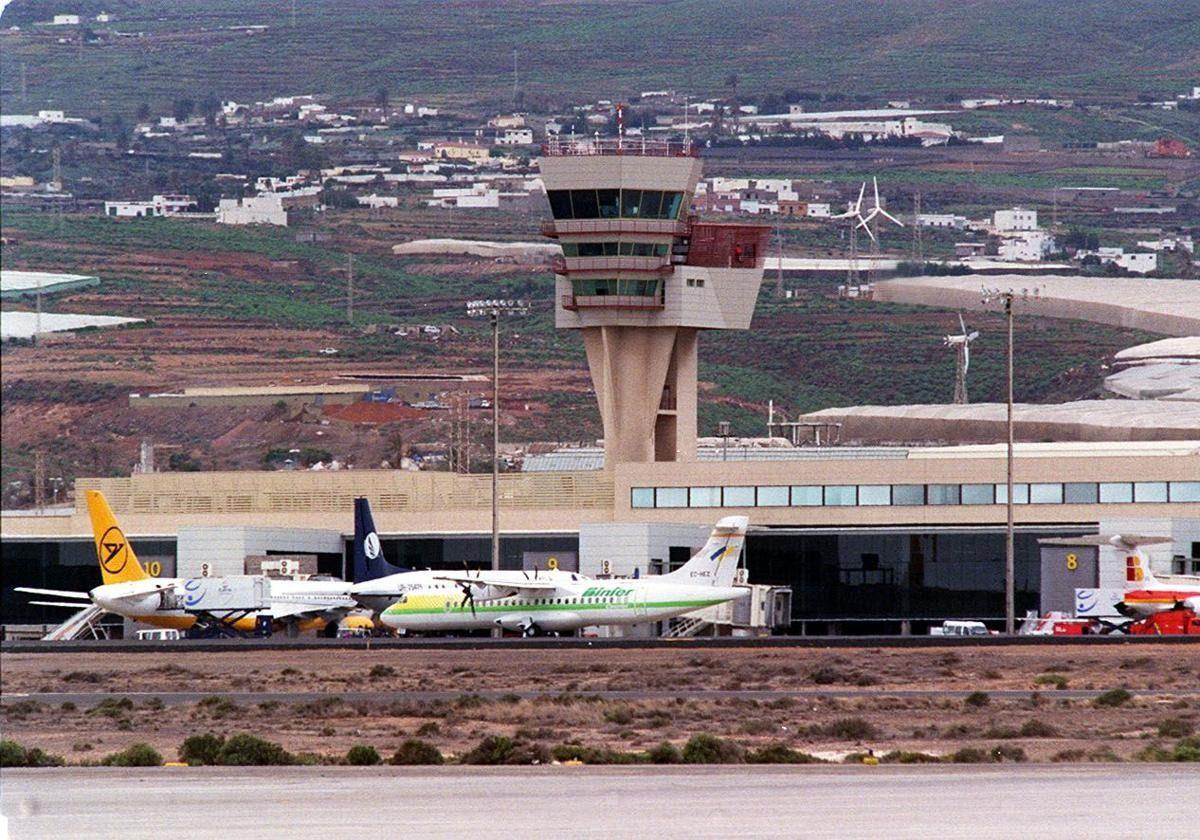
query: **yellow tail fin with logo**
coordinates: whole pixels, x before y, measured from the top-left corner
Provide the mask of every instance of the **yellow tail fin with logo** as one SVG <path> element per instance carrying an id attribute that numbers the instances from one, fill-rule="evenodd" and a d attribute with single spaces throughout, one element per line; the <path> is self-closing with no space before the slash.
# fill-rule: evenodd
<path id="1" fill-rule="evenodd" d="M 142 580 L 150 577 L 142 567 L 102 492 L 89 490 L 86 494 L 88 510 L 92 525 L 98 558 L 104 584 Z"/>

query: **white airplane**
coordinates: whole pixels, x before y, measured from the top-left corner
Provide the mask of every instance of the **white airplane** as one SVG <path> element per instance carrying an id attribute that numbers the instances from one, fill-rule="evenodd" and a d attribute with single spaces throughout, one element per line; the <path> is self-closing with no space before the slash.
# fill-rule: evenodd
<path id="1" fill-rule="evenodd" d="M 1124 595 L 1117 609 L 1128 617 L 1143 618 L 1161 612 L 1175 610 L 1188 610 L 1200 614 L 1200 577 L 1192 575 L 1158 576 L 1152 571 L 1148 556 L 1140 546 L 1162 540 L 1145 540 L 1117 535 L 1110 538 L 1110 543 L 1118 549 L 1126 552 L 1126 579 Z"/>
<path id="2" fill-rule="evenodd" d="M 667 575 L 596 580 L 568 572 L 532 573 L 511 571 L 454 573 L 432 570 L 402 573 L 354 585 L 350 593 L 362 603 L 379 611 L 379 622 L 389 627 L 414 632 L 436 632 L 500 628 L 523 633 L 573 631 L 587 626 L 623 625 L 660 621 L 747 595 L 747 589 L 733 585 L 748 525 L 746 516 L 725 517 L 716 524 L 706 545 L 680 569 Z"/>
<path id="3" fill-rule="evenodd" d="M 92 606 L 143 623 L 162 628 L 189 629 L 203 617 L 196 608 L 202 583 L 212 580 L 218 588 L 223 578 L 202 579 L 151 577 L 141 565 L 102 493 L 88 490 L 86 496 L 103 583 L 88 592 L 18 587 L 15 591 L 72 600 L 34 603 L 82 610 Z M 348 594 L 349 584 L 343 581 L 319 581 L 271 580 L 265 596 L 266 606 L 252 611 L 213 609 L 208 617 L 240 631 L 254 631 L 259 616 L 270 616 L 274 629 L 283 629 L 290 635 L 335 623 L 359 605 Z"/>

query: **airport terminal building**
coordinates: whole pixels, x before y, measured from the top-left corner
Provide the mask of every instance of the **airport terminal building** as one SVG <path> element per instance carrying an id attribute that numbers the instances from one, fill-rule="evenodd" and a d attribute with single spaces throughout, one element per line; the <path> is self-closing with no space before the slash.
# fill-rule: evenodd
<path id="1" fill-rule="evenodd" d="M 820 448 L 783 450 L 769 460 L 753 460 L 773 450 L 729 450 L 727 460 L 626 463 L 603 469 L 502 474 L 499 481 L 503 568 L 545 568 L 552 557 L 559 566 L 594 576 L 656 573 L 682 564 L 721 515 L 744 514 L 751 519 L 745 561 L 751 582 L 792 587 L 792 633 L 920 631 L 928 622 L 951 618 L 1000 618 L 1003 614 L 1005 459 L 1003 445 L 917 448 Z M 78 508 L 66 515 L 6 513 L 3 518 L 3 600 L 0 623 L 53 623 L 62 611 L 28 606 L 13 585 L 86 590 L 100 581 L 82 490 L 105 492 L 141 559 L 158 563 L 161 575 L 243 574 L 246 557 L 276 554 L 315 554 L 321 572 L 347 573 L 355 496 L 370 498 L 387 561 L 411 568 L 485 567 L 489 559 L 490 476 L 427 472 L 389 471 L 283 472 L 159 473 L 78 481 Z M 1152 558 L 1163 571 L 1200 572 L 1200 442 L 1017 444 L 1015 466 L 1017 614 L 1038 607 L 1042 587 L 1039 539 L 1119 532 L 1170 536 L 1173 542 L 1153 547 Z M 1123 558 L 1101 551 L 1101 584 L 1119 585 Z"/>
<path id="2" fill-rule="evenodd" d="M 918 632 L 947 618 L 1003 618 L 1007 462 L 1004 446 L 900 447 L 797 447 L 697 449 L 697 348 L 704 329 L 748 329 L 762 277 L 769 228 L 701 223 L 686 213 L 701 170 L 692 148 L 643 140 L 577 140 L 546 149 L 541 168 L 554 217 L 542 230 L 563 247 L 556 265 L 556 323 L 581 333 L 605 431 L 603 456 L 567 452 L 532 471 L 500 475 L 501 567 L 513 569 L 555 566 L 595 577 L 658 573 L 681 566 L 723 515 L 749 516 L 745 564 L 750 582 L 792 588 L 791 618 L 782 629 L 798 633 Z M 61 612 L 28 604 L 12 586 L 83 590 L 100 583 L 83 490 L 102 489 L 138 553 L 159 574 L 186 577 L 245 573 L 250 558 L 298 553 L 315 559 L 319 571 L 346 576 L 355 497 L 370 499 L 387 561 L 406 568 L 481 568 L 490 561 L 491 476 L 431 472 L 353 470 L 317 472 L 141 473 L 127 478 L 80 479 L 75 488 L 76 509 L 60 515 L 3 514 L 1 624 L 57 623 Z M 1015 454 L 1015 579 L 1017 614 L 1042 607 L 1043 574 L 1066 574 L 1043 562 L 1039 540 L 1123 532 L 1167 537 L 1154 559 L 1178 572 L 1200 572 L 1200 445 L 1200 440 L 1017 444 Z M 1098 572 L 1079 586 L 1118 585 L 1124 564 L 1114 550 L 1100 552 Z"/>

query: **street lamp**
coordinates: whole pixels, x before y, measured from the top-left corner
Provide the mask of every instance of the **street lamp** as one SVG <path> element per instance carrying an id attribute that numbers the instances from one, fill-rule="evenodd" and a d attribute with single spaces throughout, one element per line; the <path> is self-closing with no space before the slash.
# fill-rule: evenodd
<path id="1" fill-rule="evenodd" d="M 476 300 L 467 302 L 467 314 L 471 317 L 486 317 L 490 319 L 492 330 L 493 358 L 492 441 L 492 524 L 491 547 L 491 569 L 497 572 L 500 568 L 499 515 L 498 505 L 499 439 L 499 322 L 501 314 L 512 315 L 522 315 L 528 313 L 530 307 L 527 301 L 519 300 Z"/>
<path id="2" fill-rule="evenodd" d="M 723 442 L 723 453 L 722 460 L 727 462 L 728 446 L 728 442 L 731 432 L 731 425 L 729 421 L 718 421 L 718 436 L 722 438 Z"/>
<path id="3" fill-rule="evenodd" d="M 1030 291 L 1027 287 L 1019 294 L 1011 289 L 1004 291 L 997 288 L 983 287 L 982 292 L 982 303 L 986 305 L 999 300 L 1003 304 L 1007 325 L 1007 367 L 1006 420 L 1007 434 L 1006 465 L 1007 469 L 1006 516 L 1005 595 L 1005 633 L 1012 636 L 1015 631 L 1015 576 L 1014 545 L 1014 451 L 1013 392 L 1014 367 L 1013 356 L 1013 304 L 1015 299 L 1030 300 Z M 1038 298 L 1040 291 L 1036 288 L 1031 291 L 1034 299 Z"/>

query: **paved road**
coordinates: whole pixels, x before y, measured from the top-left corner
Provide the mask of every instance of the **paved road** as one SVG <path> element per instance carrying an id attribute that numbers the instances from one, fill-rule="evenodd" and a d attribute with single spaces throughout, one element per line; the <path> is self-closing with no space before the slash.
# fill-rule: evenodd
<path id="1" fill-rule="evenodd" d="M 348 702 L 453 701 L 468 696 L 494 701 L 514 697 L 525 699 L 553 698 L 571 694 L 615 701 L 690 699 L 716 701 L 734 699 L 767 701 L 785 698 L 799 700 L 823 698 L 867 698 L 890 697 L 913 699 L 962 699 L 975 692 L 961 689 L 892 689 L 882 688 L 774 690 L 709 690 L 684 688 L 668 690 L 582 690 L 575 692 L 535 690 L 483 690 L 479 691 L 427 690 L 332 691 L 314 692 L 258 692 L 230 691 L 140 692 L 116 691 L 26 693 L 6 693 L 0 696 L 0 702 L 7 703 L 29 700 L 54 705 L 69 701 L 78 706 L 93 706 L 106 699 L 127 697 L 136 702 L 142 702 L 155 698 L 167 705 L 193 704 L 207 697 L 217 696 L 241 703 L 259 703 L 268 701 L 298 703 L 338 697 Z M 1091 699 L 1103 693 L 1102 689 L 1073 689 L 1040 691 L 1003 689 L 986 691 L 989 697 L 999 700 L 1029 700 L 1033 694 L 1052 699 Z M 1160 698 L 1200 698 L 1200 688 L 1165 689 L 1131 689 L 1130 694 Z"/>
<path id="2" fill-rule="evenodd" d="M 934 838 L 1084 837 L 1127 838 L 1198 836 L 1195 793 L 1200 787 L 1200 768 L 1177 765 L 1052 765 L 1032 767 L 815 767 L 462 768 L 202 768 L 5 770 L 0 788 L 0 805 L 14 838 L 119 838 L 127 840 L 231 836 L 243 840 L 288 837 L 398 836 L 428 838 L 556 837 L 614 838 L 679 837 Z"/>

